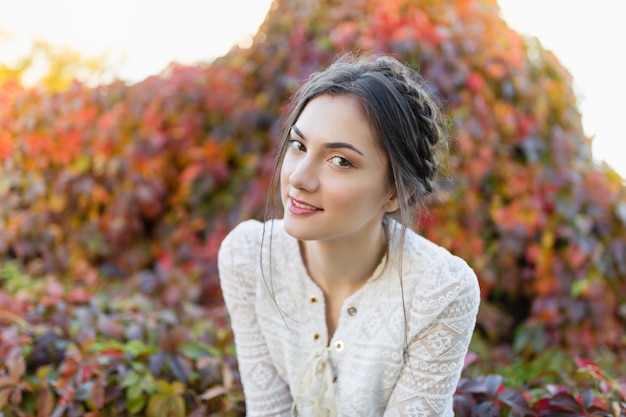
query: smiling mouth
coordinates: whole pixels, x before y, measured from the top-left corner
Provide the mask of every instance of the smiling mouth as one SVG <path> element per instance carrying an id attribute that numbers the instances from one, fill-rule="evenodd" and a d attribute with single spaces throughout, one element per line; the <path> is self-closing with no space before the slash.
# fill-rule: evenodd
<path id="1" fill-rule="evenodd" d="M 293 198 L 291 198 L 291 202 L 293 206 L 301 209 L 308 210 L 321 210 L 323 209 L 313 206 L 309 205 L 303 202 L 297 200 Z"/>

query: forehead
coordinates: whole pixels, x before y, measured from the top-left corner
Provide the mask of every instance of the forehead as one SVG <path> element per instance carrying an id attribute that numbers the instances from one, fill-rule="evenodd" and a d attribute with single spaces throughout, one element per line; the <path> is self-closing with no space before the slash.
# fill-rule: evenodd
<path id="1" fill-rule="evenodd" d="M 375 135 L 359 101 L 355 98 L 347 95 L 333 96 L 325 94 L 313 99 L 307 104 L 297 119 L 295 124 L 307 140 L 338 141 L 347 142 L 364 146 L 377 148 L 378 144 Z"/>

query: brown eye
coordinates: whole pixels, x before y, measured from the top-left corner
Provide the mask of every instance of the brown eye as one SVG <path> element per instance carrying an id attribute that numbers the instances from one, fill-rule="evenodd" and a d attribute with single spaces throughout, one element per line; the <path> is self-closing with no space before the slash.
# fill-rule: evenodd
<path id="1" fill-rule="evenodd" d="M 304 150 L 305 152 L 306 148 L 303 143 L 297 140 L 293 139 L 292 138 L 289 142 L 289 146 L 294 150 L 303 152 Z"/>
<path id="2" fill-rule="evenodd" d="M 353 166 L 351 162 L 345 158 L 339 156 L 335 156 L 331 158 L 331 163 L 341 168 L 345 168 Z"/>

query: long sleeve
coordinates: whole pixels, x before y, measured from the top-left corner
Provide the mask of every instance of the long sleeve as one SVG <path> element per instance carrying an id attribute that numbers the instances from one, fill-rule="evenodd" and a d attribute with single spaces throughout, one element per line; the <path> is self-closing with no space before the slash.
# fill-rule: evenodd
<path id="1" fill-rule="evenodd" d="M 420 327 L 420 321 L 426 324 L 409 340 L 408 355 L 401 371 L 386 408 L 384 417 L 415 416 L 453 416 L 452 400 L 462 369 L 464 361 L 475 325 L 480 298 L 479 290 L 475 274 L 464 263 L 458 262 L 449 273 L 456 278 L 445 286 L 433 288 L 432 292 L 420 291 L 412 302 L 410 315 Z"/>
<path id="2" fill-rule="evenodd" d="M 218 256 L 218 263 L 221 286 L 226 306 L 228 310 L 235 339 L 239 368 L 245 396 L 247 416 L 282 417 L 290 416 L 290 409 L 292 402 L 288 386 L 279 375 L 273 363 L 263 334 L 259 325 L 255 303 L 257 298 L 256 293 L 259 274 L 260 233 L 255 233 L 261 226 L 259 222 L 249 221 L 243 223 L 233 230 L 223 241 Z"/>

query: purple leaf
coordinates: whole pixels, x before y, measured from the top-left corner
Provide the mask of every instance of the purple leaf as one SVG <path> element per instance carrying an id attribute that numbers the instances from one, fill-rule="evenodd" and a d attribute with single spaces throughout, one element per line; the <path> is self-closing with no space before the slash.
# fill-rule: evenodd
<path id="1" fill-rule="evenodd" d="M 501 392 L 498 396 L 498 400 L 499 400 L 508 405 L 516 411 L 523 413 L 527 415 L 536 415 L 529 406 L 527 401 L 521 393 L 507 388 Z"/>
<path id="2" fill-rule="evenodd" d="M 578 402 L 577 402 L 575 398 L 568 394 L 564 393 L 557 393 L 550 401 L 550 405 L 557 406 L 564 410 L 576 412 L 580 412 L 584 410 Z"/>
<path id="3" fill-rule="evenodd" d="M 503 382 L 503 377 L 499 375 L 492 374 L 487 376 L 485 381 L 486 387 L 487 392 L 492 396 L 496 396 L 499 389 Z"/>

